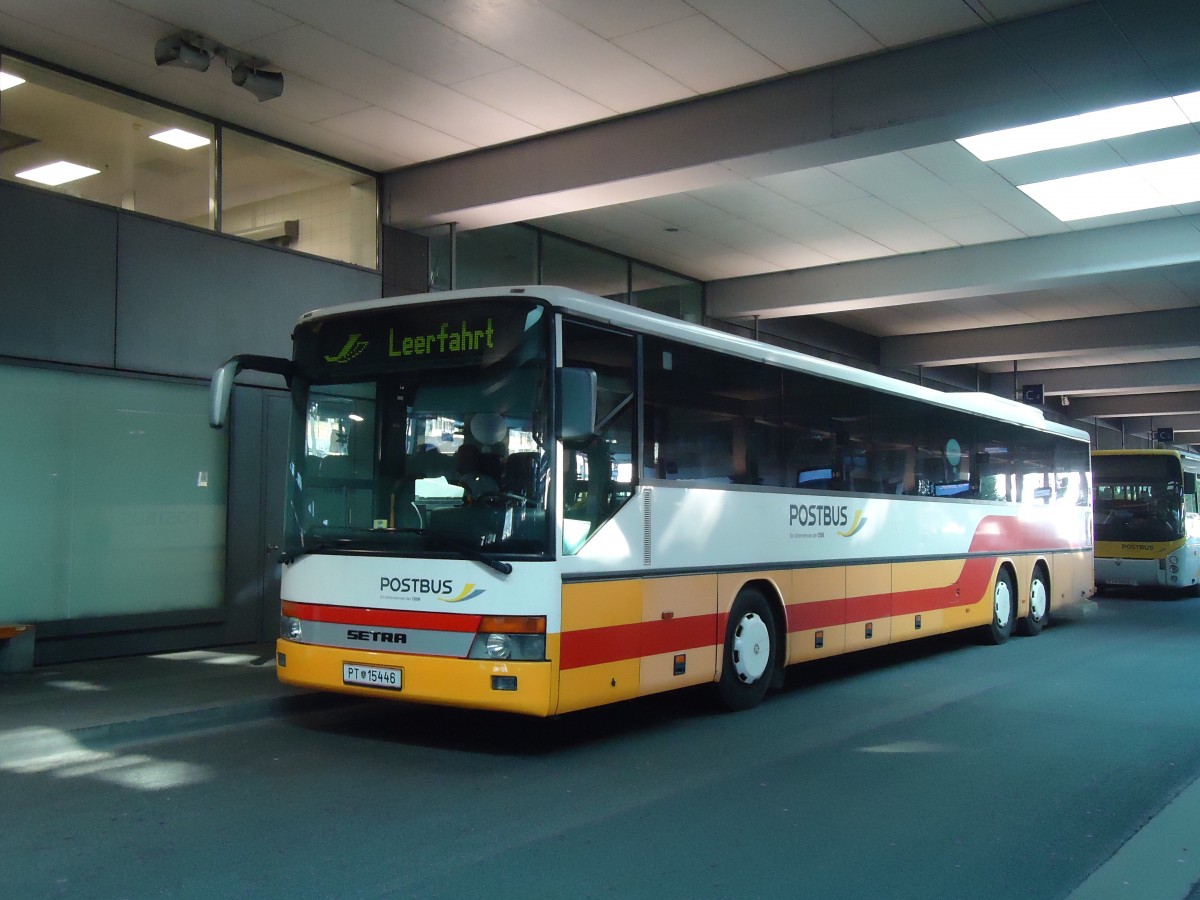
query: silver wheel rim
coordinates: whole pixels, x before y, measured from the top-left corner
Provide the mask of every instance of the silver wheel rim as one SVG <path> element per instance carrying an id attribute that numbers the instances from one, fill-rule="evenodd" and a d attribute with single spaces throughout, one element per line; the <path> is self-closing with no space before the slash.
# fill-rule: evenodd
<path id="1" fill-rule="evenodd" d="M 997 626 L 1002 629 L 1007 627 L 1011 619 L 1013 607 L 1013 601 L 1011 589 L 1006 579 L 997 579 L 994 595 L 994 615 Z"/>
<path id="2" fill-rule="evenodd" d="M 1032 585 L 1030 600 L 1030 617 L 1036 621 L 1040 621 L 1045 617 L 1048 607 L 1048 593 L 1045 585 L 1041 578 L 1035 578 Z"/>
<path id="3" fill-rule="evenodd" d="M 770 655 L 770 633 L 763 619 L 754 613 L 747 613 L 737 624 L 734 632 L 732 644 L 732 659 L 734 670 L 741 682 L 750 684 L 758 680 L 766 670 Z"/>

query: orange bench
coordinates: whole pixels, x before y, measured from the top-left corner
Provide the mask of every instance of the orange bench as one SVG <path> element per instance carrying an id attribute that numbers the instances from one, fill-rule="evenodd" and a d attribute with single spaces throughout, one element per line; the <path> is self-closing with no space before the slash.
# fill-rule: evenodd
<path id="1" fill-rule="evenodd" d="M 33 657 L 35 626 L 31 624 L 0 624 L 0 673 L 29 672 L 33 666 Z"/>

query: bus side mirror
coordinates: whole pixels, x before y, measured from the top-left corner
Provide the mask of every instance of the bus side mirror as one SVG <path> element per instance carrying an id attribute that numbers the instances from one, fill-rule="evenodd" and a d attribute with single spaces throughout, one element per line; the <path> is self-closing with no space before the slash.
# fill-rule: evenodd
<path id="1" fill-rule="evenodd" d="M 567 441 L 584 439 L 595 435 L 597 399 L 597 376 L 595 370 L 573 367 L 565 367 L 559 370 L 560 426 L 560 439 Z"/>
<path id="2" fill-rule="evenodd" d="M 1188 472 L 1183 473 L 1184 483 L 1184 494 L 1189 496 L 1196 494 L 1196 473 Z"/>
<path id="3" fill-rule="evenodd" d="M 217 429 L 223 428 L 227 419 L 228 412 L 234 379 L 240 367 L 236 361 L 231 360 L 216 370 L 212 378 L 210 393 L 210 426 Z"/>
<path id="4" fill-rule="evenodd" d="M 233 357 L 213 373 L 210 390 L 210 426 L 216 429 L 222 428 L 227 420 L 232 389 L 236 375 L 244 369 L 279 374 L 285 379 L 290 387 L 293 369 L 292 362 L 282 358 L 244 354 Z"/>

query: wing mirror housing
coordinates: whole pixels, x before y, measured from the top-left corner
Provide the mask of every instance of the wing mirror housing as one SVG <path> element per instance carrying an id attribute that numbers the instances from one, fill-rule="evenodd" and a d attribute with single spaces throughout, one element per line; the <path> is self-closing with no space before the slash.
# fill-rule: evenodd
<path id="1" fill-rule="evenodd" d="M 596 430 L 597 390 L 597 376 L 595 370 L 576 367 L 565 367 L 559 370 L 559 385 L 560 419 L 559 438 L 564 441 L 581 440 L 592 437 Z"/>
<path id="2" fill-rule="evenodd" d="M 210 426 L 216 429 L 222 428 L 227 420 L 231 395 L 236 375 L 243 370 L 252 370 L 281 375 L 290 387 L 294 367 L 291 361 L 283 358 L 244 354 L 233 357 L 215 371 L 211 381 L 210 392 Z"/>

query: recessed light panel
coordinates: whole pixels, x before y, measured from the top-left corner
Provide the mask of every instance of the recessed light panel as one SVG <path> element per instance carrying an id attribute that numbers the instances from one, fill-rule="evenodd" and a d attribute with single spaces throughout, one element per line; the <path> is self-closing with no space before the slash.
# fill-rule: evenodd
<path id="1" fill-rule="evenodd" d="M 1019 186 L 1020 189 L 1062 221 L 1067 221 L 1200 202 L 1200 154 L 1175 159 L 1062 178 Z"/>
<path id="2" fill-rule="evenodd" d="M 50 186 L 57 186 L 99 173 L 99 170 L 64 161 L 60 161 L 50 164 L 16 173 L 16 177 Z"/>
<path id="3" fill-rule="evenodd" d="M 1187 124 L 1200 115 L 1200 94 L 1190 94 L 1102 110 L 959 139 L 958 143 L 983 161 L 988 161 L 1115 138 Z"/>
<path id="4" fill-rule="evenodd" d="M 21 84 L 25 81 L 23 78 L 0 71 L 0 91 L 6 90 Z"/>
<path id="5" fill-rule="evenodd" d="M 195 149 L 209 144 L 211 139 L 177 128 L 150 135 L 151 139 L 186 150 Z"/>

